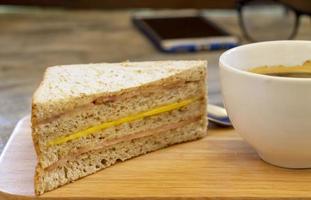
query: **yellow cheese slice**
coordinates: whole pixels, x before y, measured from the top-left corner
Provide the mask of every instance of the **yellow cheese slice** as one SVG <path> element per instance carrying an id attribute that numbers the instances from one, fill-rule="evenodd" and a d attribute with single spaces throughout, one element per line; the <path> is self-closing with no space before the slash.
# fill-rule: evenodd
<path id="1" fill-rule="evenodd" d="M 124 123 L 128 123 L 137 120 L 142 119 L 145 117 L 156 115 L 178 109 L 182 107 L 186 106 L 199 99 L 200 98 L 190 98 L 188 99 L 173 103 L 158 107 L 150 110 L 135 114 L 112 121 L 107 122 L 82 130 L 68 135 L 59 137 L 53 140 L 49 141 L 47 145 L 50 146 L 61 144 L 65 143 L 71 140 L 77 139 L 100 131 L 111 127 L 120 125 Z"/>

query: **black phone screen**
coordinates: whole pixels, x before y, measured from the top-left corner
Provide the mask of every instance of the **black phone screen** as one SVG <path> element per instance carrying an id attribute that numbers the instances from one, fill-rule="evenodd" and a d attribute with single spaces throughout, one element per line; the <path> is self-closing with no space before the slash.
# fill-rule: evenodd
<path id="1" fill-rule="evenodd" d="M 205 18 L 198 16 L 192 16 L 188 17 L 178 17 L 156 18 L 149 18 L 139 19 L 147 26 L 156 34 L 162 39 L 173 39 L 196 38 L 203 38 L 217 36 L 227 36 L 227 33 Z"/>

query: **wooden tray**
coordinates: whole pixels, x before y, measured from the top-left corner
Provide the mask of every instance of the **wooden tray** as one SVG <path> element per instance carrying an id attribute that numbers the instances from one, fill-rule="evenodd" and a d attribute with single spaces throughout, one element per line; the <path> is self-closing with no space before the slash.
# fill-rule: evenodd
<path id="1" fill-rule="evenodd" d="M 201 140 L 178 145 L 154 152 L 119 164 L 50 192 L 35 198 L 33 191 L 33 177 L 36 160 L 32 143 L 29 117 L 25 117 L 17 125 L 0 159 L 0 199 L 69 199 L 138 199 L 178 199 L 182 198 L 195 199 L 248 199 L 252 198 L 271 199 L 302 199 L 311 198 L 311 170 L 293 170 L 274 167 L 262 161 L 250 146 L 249 146 L 237 135 L 233 129 L 223 129 L 217 128 L 209 129 L 209 136 Z"/>

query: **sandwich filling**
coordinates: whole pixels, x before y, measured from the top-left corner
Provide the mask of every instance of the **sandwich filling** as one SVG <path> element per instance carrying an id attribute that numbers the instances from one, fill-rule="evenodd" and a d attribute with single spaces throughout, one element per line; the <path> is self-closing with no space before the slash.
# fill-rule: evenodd
<path id="1" fill-rule="evenodd" d="M 78 150 L 80 151 L 70 153 L 64 157 L 61 158 L 48 167 L 45 168 L 45 170 L 49 171 L 53 170 L 58 167 L 66 164 L 67 162 L 68 161 L 73 160 L 78 156 L 85 153 L 92 151 L 99 151 L 101 150 L 125 141 L 141 138 L 146 137 L 157 134 L 176 129 L 187 125 L 195 122 L 201 119 L 201 115 L 198 115 L 182 121 L 175 123 L 166 125 L 148 130 L 149 131 L 142 131 L 130 134 L 125 137 L 113 139 L 96 146 L 92 145 L 86 146 L 80 149 Z"/>
<path id="2" fill-rule="evenodd" d="M 120 125 L 124 123 L 128 123 L 137 120 L 167 112 L 174 110 L 176 110 L 186 106 L 198 100 L 203 97 L 193 97 L 181 101 L 172 103 L 155 108 L 154 108 L 150 110 L 135 114 L 112 121 L 105 122 L 100 124 L 80 131 L 56 138 L 52 140 L 47 143 L 48 146 L 52 146 L 65 143 L 72 140 L 87 136 L 108 128 Z"/>

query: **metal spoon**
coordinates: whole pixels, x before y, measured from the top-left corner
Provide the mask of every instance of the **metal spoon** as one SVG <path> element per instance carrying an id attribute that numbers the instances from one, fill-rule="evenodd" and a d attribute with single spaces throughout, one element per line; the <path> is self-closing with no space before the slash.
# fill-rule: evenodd
<path id="1" fill-rule="evenodd" d="M 217 124 L 225 126 L 232 126 L 231 122 L 225 109 L 225 108 L 218 106 L 210 104 L 208 104 L 207 108 L 208 116 L 208 120 Z"/>

